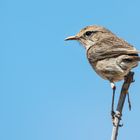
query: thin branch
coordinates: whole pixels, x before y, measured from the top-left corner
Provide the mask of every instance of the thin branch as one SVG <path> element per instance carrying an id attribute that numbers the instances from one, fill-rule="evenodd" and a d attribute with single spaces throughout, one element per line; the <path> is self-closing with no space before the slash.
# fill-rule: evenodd
<path id="1" fill-rule="evenodd" d="M 129 72 L 129 74 L 125 77 L 123 85 L 121 91 L 120 97 L 118 103 L 116 112 L 114 118 L 114 127 L 113 125 L 111 140 L 117 140 L 119 125 L 120 127 L 120 122 L 122 114 L 122 112 L 126 96 L 128 92 L 128 90 L 130 86 L 130 85 L 133 81 L 134 72 Z"/>

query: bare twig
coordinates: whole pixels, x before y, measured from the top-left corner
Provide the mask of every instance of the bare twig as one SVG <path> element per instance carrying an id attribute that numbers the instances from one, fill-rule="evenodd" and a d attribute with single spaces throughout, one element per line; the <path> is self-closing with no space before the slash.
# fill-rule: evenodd
<path id="1" fill-rule="evenodd" d="M 129 74 L 125 77 L 123 85 L 121 91 L 120 97 L 118 103 L 116 112 L 114 118 L 114 127 L 113 125 L 111 140 L 117 140 L 119 125 L 120 127 L 120 122 L 122 114 L 122 112 L 126 96 L 128 92 L 129 87 L 130 85 L 133 81 L 134 72 L 129 72 Z"/>

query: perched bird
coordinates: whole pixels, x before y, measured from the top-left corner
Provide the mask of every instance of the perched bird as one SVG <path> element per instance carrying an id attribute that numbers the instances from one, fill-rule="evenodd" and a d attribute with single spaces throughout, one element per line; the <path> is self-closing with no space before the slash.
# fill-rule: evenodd
<path id="1" fill-rule="evenodd" d="M 113 89 L 112 104 L 111 113 L 113 119 L 114 117 L 114 101 L 115 91 L 116 89 L 115 82 L 122 80 L 123 80 L 126 75 L 130 72 L 132 68 L 138 66 L 138 62 L 140 61 L 140 57 L 138 55 L 139 51 L 138 51 L 131 45 L 122 39 L 118 37 L 109 30 L 103 27 L 99 26 L 91 25 L 93 26 L 88 26 L 84 28 L 78 33 L 74 36 L 71 36 L 65 39 L 66 41 L 69 40 L 76 40 L 80 42 L 84 47 L 86 50 L 87 57 L 89 62 L 96 73 L 104 79 L 108 80 L 111 84 L 111 88 Z"/>

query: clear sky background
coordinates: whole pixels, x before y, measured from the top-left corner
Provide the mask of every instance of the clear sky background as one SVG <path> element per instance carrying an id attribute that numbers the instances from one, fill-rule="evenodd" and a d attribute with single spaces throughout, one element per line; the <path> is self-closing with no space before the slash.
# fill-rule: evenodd
<path id="1" fill-rule="evenodd" d="M 111 136 L 112 126 L 110 111 L 112 92 L 108 81 L 103 80 L 93 71 L 86 58 L 85 51 L 77 42 L 65 42 L 64 38 L 68 36 L 76 34 L 79 30 L 85 26 L 94 24 L 101 25 L 106 27 L 135 46 L 136 48 L 140 50 L 140 0 L 135 0 L 131 1 L 125 0 L 88 0 L 84 1 L 80 0 L 72 0 L 68 1 L 62 0 L 5 0 L 0 2 L 0 86 L 0 140 L 109 140 Z M 123 118 L 124 127 L 119 130 L 119 140 L 124 140 L 140 139 L 140 67 L 135 69 L 135 82 L 130 89 L 130 95 L 132 103 L 132 111 L 128 112 L 128 102 L 125 103 Z M 121 84 L 121 82 L 117 84 L 117 94 L 116 103 L 118 98 Z"/>

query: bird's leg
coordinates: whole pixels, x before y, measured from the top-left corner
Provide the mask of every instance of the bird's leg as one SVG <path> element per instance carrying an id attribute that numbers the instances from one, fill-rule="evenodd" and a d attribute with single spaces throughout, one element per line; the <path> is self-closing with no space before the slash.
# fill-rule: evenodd
<path id="1" fill-rule="evenodd" d="M 128 90 L 127 93 L 126 92 L 128 99 L 128 103 L 129 109 L 131 112 L 131 103 L 130 98 Z M 132 83 L 135 82 L 134 78 L 133 80 L 132 78 Z M 135 72 L 131 72 L 129 73 L 133 73 Z M 126 77 L 127 76 L 123 77 L 126 78 Z"/>
<path id="2" fill-rule="evenodd" d="M 111 110 L 112 121 L 114 121 L 114 114 L 115 116 L 114 107 L 114 101 L 116 88 L 115 84 L 112 82 L 111 83 L 111 87 L 113 91 L 112 97 L 112 101 Z"/>
<path id="3" fill-rule="evenodd" d="M 129 92 L 127 94 L 128 98 L 128 102 L 129 110 L 131 110 L 131 103 L 130 99 Z M 132 78 L 132 83 L 135 82 L 134 78 L 133 80 Z M 130 72 L 133 73 L 135 72 Z"/>
<path id="4" fill-rule="evenodd" d="M 131 103 L 129 95 L 129 91 L 127 94 L 128 98 L 128 103 L 129 109 L 131 112 Z"/>

